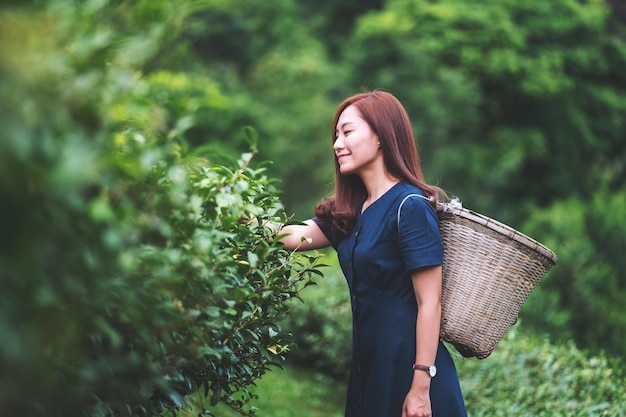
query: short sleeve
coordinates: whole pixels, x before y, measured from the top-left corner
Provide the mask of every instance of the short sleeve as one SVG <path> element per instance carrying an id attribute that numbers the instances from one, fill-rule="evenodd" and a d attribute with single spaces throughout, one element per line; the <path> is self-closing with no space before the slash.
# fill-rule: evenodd
<path id="1" fill-rule="evenodd" d="M 405 200 L 399 213 L 398 232 L 398 244 L 400 255 L 404 263 L 407 270 L 411 270 L 423 267 L 441 265 L 443 261 L 443 247 L 440 234 L 438 220 L 436 212 L 428 201 L 415 195 Z"/>
<path id="2" fill-rule="evenodd" d="M 330 227 L 326 224 L 325 223 L 320 221 L 317 217 L 313 217 L 311 220 L 317 224 L 317 225 L 325 236 L 329 241 L 333 247 L 334 248 L 336 248 L 336 243 L 333 238 Z"/>

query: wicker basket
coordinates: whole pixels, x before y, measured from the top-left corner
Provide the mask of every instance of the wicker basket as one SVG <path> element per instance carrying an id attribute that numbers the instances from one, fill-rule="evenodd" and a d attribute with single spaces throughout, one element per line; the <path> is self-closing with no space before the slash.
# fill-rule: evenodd
<path id="1" fill-rule="evenodd" d="M 530 293 L 558 259 L 553 252 L 538 242 L 499 222 L 461 207 L 445 204 L 439 214 L 440 228 L 444 249 L 441 338 L 453 345 L 465 357 L 485 358 L 490 355 L 507 331 L 517 320 L 519 311 Z"/>

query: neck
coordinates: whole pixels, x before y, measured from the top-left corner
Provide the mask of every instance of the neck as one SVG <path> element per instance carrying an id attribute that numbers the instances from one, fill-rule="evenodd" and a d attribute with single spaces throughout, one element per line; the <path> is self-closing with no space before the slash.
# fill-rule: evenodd
<path id="1" fill-rule="evenodd" d="M 379 173 L 376 175 L 362 177 L 363 182 L 367 191 L 367 198 L 364 203 L 362 210 L 363 210 L 387 192 L 391 188 L 400 181 L 400 180 L 386 173 L 383 174 Z"/>

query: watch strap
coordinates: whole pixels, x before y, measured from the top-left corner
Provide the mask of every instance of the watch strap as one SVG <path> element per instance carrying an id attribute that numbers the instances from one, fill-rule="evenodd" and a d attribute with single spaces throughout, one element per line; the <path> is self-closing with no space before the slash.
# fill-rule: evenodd
<path id="1" fill-rule="evenodd" d="M 435 367 L 433 366 L 423 365 L 417 364 L 413 364 L 412 370 L 413 368 L 414 372 L 416 370 L 420 370 L 426 372 L 429 376 L 433 377 L 435 372 L 436 372 L 433 368 Z"/>
<path id="2" fill-rule="evenodd" d="M 429 373 L 429 369 L 430 367 L 426 365 L 413 364 L 413 370 L 420 370 Z"/>

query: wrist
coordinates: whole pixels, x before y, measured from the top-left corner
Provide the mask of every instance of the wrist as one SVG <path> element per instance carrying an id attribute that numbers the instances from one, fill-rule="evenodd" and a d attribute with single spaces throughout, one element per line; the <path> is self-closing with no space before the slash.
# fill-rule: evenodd
<path id="1" fill-rule="evenodd" d="M 414 372 L 422 372 L 426 374 L 431 378 L 435 377 L 437 372 L 437 369 L 435 365 L 429 365 L 413 364 L 412 368 Z"/>
<path id="2" fill-rule="evenodd" d="M 276 234 L 283 226 L 283 224 L 278 222 L 270 221 L 268 220 L 263 223 L 263 226 L 268 228 L 270 230 L 272 234 Z"/>
<path id="3" fill-rule="evenodd" d="M 430 390 L 431 382 L 431 378 L 426 374 L 422 372 L 415 372 L 412 381 L 411 385 L 410 390 L 417 394 L 418 393 L 428 392 Z"/>

